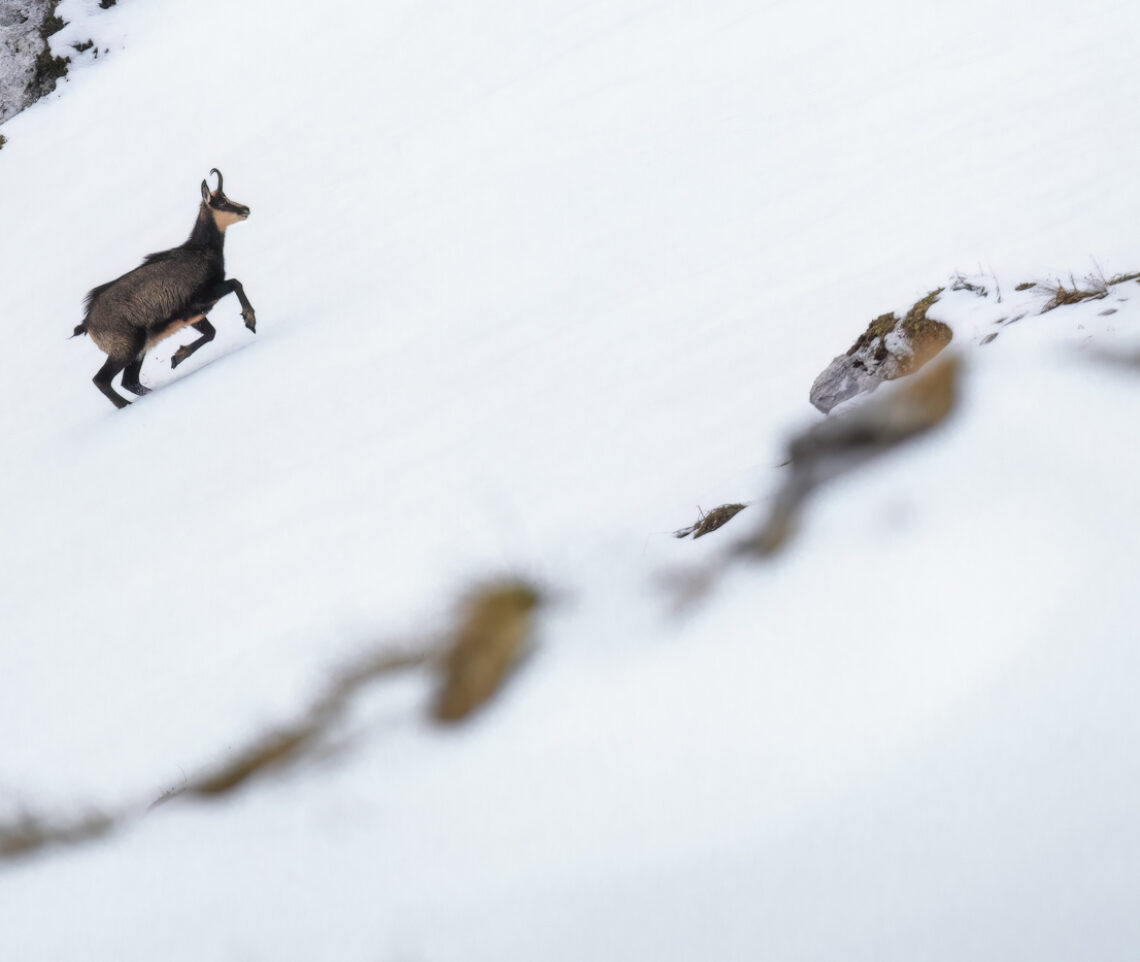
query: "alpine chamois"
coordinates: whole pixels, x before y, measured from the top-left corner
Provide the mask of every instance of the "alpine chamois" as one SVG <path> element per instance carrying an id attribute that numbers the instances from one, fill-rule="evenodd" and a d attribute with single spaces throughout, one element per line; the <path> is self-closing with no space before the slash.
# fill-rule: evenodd
<path id="1" fill-rule="evenodd" d="M 242 306 L 241 316 L 250 332 L 256 329 L 255 313 L 239 281 L 225 276 L 223 248 L 226 227 L 249 217 L 250 209 L 225 197 L 221 171 L 212 169 L 218 180 L 217 190 L 211 191 L 204 179 L 201 185 L 202 199 L 196 223 L 188 240 L 181 246 L 147 256 L 141 266 L 87 293 L 85 320 L 75 328 L 74 336 L 87 333 L 108 359 L 92 380 L 118 409 L 130 404 L 111 387 L 112 379 L 122 370 L 122 387 L 136 395 L 150 393 L 138 380 L 145 355 L 150 347 L 184 327 L 191 326 L 202 335 L 196 340 L 178 348 L 171 360 L 172 369 L 214 338 L 216 331 L 205 317 L 219 299 L 233 291 Z"/>

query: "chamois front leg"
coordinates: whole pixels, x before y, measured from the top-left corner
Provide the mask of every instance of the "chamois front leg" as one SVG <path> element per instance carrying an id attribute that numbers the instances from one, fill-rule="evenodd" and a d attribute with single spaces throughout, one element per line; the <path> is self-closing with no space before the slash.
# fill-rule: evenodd
<path id="1" fill-rule="evenodd" d="M 242 308 L 241 315 L 248 329 L 255 332 L 256 328 L 256 319 L 253 307 L 246 296 L 240 281 L 232 278 L 224 280 L 208 291 L 206 298 L 211 302 L 215 302 L 231 292 L 237 296 Z"/>
<path id="2" fill-rule="evenodd" d="M 171 359 L 172 370 L 203 346 L 214 339 L 216 330 L 208 320 L 204 319 L 191 325 L 196 330 L 200 332 L 201 337 L 189 344 L 179 347 Z"/>
<path id="3" fill-rule="evenodd" d="M 242 308 L 241 315 L 248 329 L 252 332 L 256 332 L 256 319 L 254 309 L 246 296 L 242 284 L 236 279 L 229 279 L 226 283 L 230 284 L 240 303 Z"/>

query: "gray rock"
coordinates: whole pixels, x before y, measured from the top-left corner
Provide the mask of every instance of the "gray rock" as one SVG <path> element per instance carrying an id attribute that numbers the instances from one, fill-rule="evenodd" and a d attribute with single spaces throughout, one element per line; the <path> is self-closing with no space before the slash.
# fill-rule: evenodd
<path id="1" fill-rule="evenodd" d="M 812 385 L 809 397 L 812 404 L 823 413 L 828 413 L 837 405 L 859 394 L 873 391 L 885 378 L 878 373 L 878 364 L 865 356 L 844 354 L 836 357 L 817 377 Z"/>
<path id="2" fill-rule="evenodd" d="M 53 0 L 0 0 L 0 124 L 53 90 L 63 62 L 52 56 L 45 34 L 45 27 L 58 29 L 58 21 L 54 26 L 51 20 L 56 4 Z"/>

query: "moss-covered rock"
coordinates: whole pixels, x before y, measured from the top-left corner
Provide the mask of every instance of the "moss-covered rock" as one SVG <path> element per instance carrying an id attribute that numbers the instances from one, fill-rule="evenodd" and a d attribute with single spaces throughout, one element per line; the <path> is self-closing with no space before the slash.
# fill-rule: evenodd
<path id="1" fill-rule="evenodd" d="M 873 320 L 845 354 L 836 357 L 814 382 L 809 395 L 812 404 L 825 413 L 843 401 L 862 393 L 873 390 L 882 382 L 909 375 L 920 369 L 949 343 L 953 335 L 948 325 L 928 317 L 928 312 L 941 295 L 943 287 L 932 291 L 913 305 L 901 319 L 893 312 L 880 315 Z"/>

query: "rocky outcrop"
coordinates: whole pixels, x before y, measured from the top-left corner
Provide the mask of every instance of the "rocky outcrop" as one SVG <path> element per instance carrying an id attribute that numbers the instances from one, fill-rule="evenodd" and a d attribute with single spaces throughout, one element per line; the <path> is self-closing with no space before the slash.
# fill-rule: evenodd
<path id="1" fill-rule="evenodd" d="M 875 319 L 845 354 L 836 357 L 814 382 L 809 395 L 811 403 L 825 414 L 838 404 L 859 394 L 874 390 L 880 383 L 910 374 L 918 370 L 943 349 L 952 340 L 952 330 L 945 324 L 927 317 L 928 310 L 937 300 L 943 289 L 939 288 L 914 304 L 902 320 L 893 313 L 884 314 Z"/>
<path id="2" fill-rule="evenodd" d="M 68 59 L 52 55 L 48 39 L 65 25 L 54 13 L 60 0 L 0 0 L 0 124 L 54 89 L 57 80 L 66 73 Z"/>

